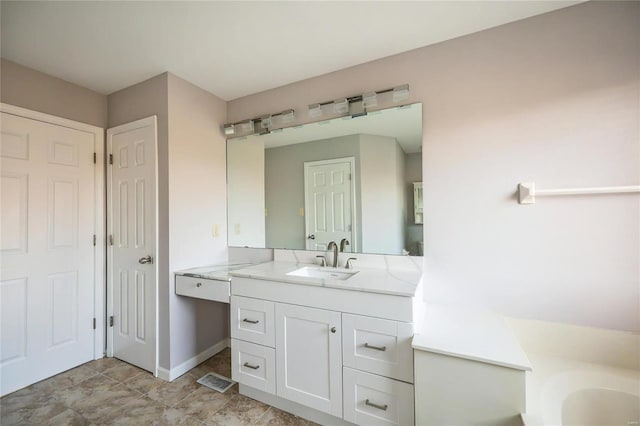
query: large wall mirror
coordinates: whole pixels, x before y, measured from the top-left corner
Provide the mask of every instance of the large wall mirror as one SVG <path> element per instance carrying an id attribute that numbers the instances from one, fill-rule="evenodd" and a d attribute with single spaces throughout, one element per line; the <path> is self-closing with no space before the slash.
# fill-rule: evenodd
<path id="1" fill-rule="evenodd" d="M 371 112 L 364 116 L 339 118 L 284 129 L 267 134 L 235 138 L 227 140 L 228 220 L 228 246 L 243 247 L 325 250 L 330 241 L 341 242 L 345 252 L 405 255 L 423 255 L 422 159 L 422 105 L 418 103 Z"/>

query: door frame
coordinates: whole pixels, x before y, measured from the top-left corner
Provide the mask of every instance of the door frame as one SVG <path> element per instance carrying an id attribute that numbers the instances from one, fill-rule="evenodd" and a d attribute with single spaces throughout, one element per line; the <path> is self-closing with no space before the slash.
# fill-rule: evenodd
<path id="1" fill-rule="evenodd" d="M 96 157 L 94 172 L 94 233 L 96 240 L 94 247 L 94 274 L 93 307 L 95 324 L 93 342 L 93 359 L 103 358 L 105 354 L 105 331 L 106 327 L 105 306 L 106 276 L 106 228 L 105 205 L 105 182 L 104 129 L 99 127 L 24 108 L 0 102 L 0 112 L 89 133 L 94 137 L 94 150 Z"/>
<path id="2" fill-rule="evenodd" d="M 307 184 L 309 168 L 314 166 L 338 163 L 350 163 L 351 171 L 351 212 L 352 228 L 351 232 L 352 236 L 352 240 L 350 243 L 354 249 L 358 247 L 357 230 L 357 208 L 356 185 L 356 176 L 355 157 L 352 156 L 348 157 L 343 157 L 325 160 L 311 161 L 304 161 L 303 191 L 305 207 L 305 232 L 304 236 L 305 240 L 305 248 L 306 246 L 306 238 L 309 233 L 309 223 L 308 214 L 310 206 L 310 201 L 307 192 Z"/>
<path id="3" fill-rule="evenodd" d="M 106 147 L 108 154 L 112 155 L 113 130 L 117 129 L 118 133 L 125 132 L 152 125 L 154 134 L 154 169 L 155 189 L 154 193 L 155 215 L 155 247 L 152 256 L 155 260 L 154 264 L 155 274 L 155 299 L 154 303 L 155 313 L 155 349 L 155 361 L 154 376 L 158 377 L 159 359 L 159 286 L 159 268 L 158 264 L 159 224 L 158 147 L 157 115 L 153 115 L 148 117 L 106 129 L 107 135 Z M 106 266 L 106 303 L 105 324 L 107 324 L 107 318 L 113 314 L 113 275 L 111 270 L 113 262 L 113 246 L 107 245 Z M 106 231 L 106 235 L 113 235 L 113 229 L 112 174 L 113 166 L 105 162 L 107 170 L 106 188 L 107 186 L 106 199 L 107 204 Z M 106 356 L 113 357 L 113 337 L 114 327 L 108 325 L 106 336 Z"/>

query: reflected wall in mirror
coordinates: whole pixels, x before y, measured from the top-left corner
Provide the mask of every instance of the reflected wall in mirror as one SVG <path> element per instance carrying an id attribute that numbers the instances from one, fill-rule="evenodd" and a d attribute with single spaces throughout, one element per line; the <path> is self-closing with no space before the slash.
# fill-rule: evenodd
<path id="1" fill-rule="evenodd" d="M 335 241 L 343 251 L 358 253 L 423 255 L 422 158 L 422 105 L 418 103 L 371 112 L 364 116 L 340 118 L 288 128 L 267 134 L 236 138 L 227 140 L 228 200 L 228 246 L 243 247 L 326 250 L 329 241 Z"/>

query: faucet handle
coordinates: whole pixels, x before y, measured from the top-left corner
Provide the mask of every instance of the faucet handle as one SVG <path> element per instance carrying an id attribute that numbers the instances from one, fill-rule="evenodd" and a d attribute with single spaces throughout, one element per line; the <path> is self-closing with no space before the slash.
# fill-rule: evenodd
<path id="1" fill-rule="evenodd" d="M 325 256 L 321 255 L 317 255 L 316 258 L 320 258 L 321 260 L 321 266 L 323 267 L 327 266 L 327 261 Z"/>
<path id="2" fill-rule="evenodd" d="M 351 257 L 349 258 L 348 258 L 346 262 L 345 267 L 347 269 L 353 268 L 352 262 L 350 261 L 354 261 L 358 259 L 357 258 Z"/>

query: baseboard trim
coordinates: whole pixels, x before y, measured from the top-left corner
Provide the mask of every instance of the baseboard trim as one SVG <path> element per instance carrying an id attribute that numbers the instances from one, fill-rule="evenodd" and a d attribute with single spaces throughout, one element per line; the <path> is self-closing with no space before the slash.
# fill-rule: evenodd
<path id="1" fill-rule="evenodd" d="M 158 367 L 157 370 L 157 378 L 167 381 L 170 381 L 170 371 L 161 367 Z"/>
<path id="2" fill-rule="evenodd" d="M 158 378 L 168 381 L 172 381 L 179 377 L 217 353 L 230 346 L 230 338 L 225 338 L 193 357 L 187 360 L 175 367 L 168 370 L 158 366 Z"/>

